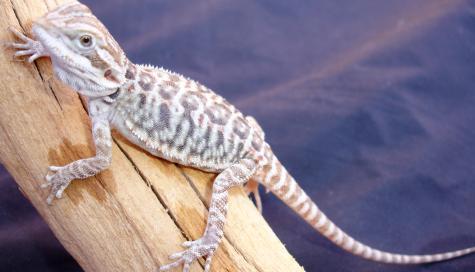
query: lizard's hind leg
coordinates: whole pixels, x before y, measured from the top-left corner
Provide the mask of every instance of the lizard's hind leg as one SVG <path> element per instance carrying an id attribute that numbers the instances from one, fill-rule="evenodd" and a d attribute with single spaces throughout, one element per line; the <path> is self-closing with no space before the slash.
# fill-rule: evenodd
<path id="1" fill-rule="evenodd" d="M 254 196 L 255 202 L 258 209 L 261 214 L 263 209 L 261 199 L 259 192 L 259 181 L 254 178 L 252 178 L 245 184 L 244 189 L 249 197 L 252 193 Z M 258 123 L 254 117 L 250 116 L 246 116 L 245 118 L 246 120 L 251 126 L 259 136 L 263 142 L 265 138 L 265 134 L 263 129 L 262 128 Z"/>
<path id="2" fill-rule="evenodd" d="M 214 182 L 206 229 L 202 237 L 194 241 L 186 242 L 182 245 L 189 248 L 169 257 L 177 261 L 160 267 L 160 271 L 166 271 L 183 264 L 183 272 L 189 272 L 191 263 L 198 258 L 206 256 L 205 272 L 210 271 L 210 266 L 212 258 L 221 241 L 224 234 L 224 228 L 227 211 L 228 197 L 228 190 L 232 187 L 240 185 L 246 182 L 256 172 L 257 164 L 254 159 L 243 159 L 228 168 L 219 174 Z"/>

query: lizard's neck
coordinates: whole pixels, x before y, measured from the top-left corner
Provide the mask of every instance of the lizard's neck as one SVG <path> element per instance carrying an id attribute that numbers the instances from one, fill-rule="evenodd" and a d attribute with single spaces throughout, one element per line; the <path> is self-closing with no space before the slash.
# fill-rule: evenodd
<path id="1" fill-rule="evenodd" d="M 138 72 L 137 65 L 127 60 L 125 65 L 126 67 L 125 81 L 121 86 L 114 90 L 110 93 L 102 97 L 101 98 L 106 101 L 112 102 L 118 96 L 121 91 L 131 91 L 131 87 L 132 88 L 137 84 L 138 80 L 138 75 L 137 77 Z"/>
<path id="2" fill-rule="evenodd" d="M 128 60 L 126 60 L 125 66 L 126 68 L 125 81 L 122 85 L 117 88 L 110 91 L 103 95 L 99 96 L 88 96 L 89 106 L 89 115 L 93 116 L 106 114 L 107 115 L 110 109 L 111 105 L 113 105 L 120 94 L 124 92 L 128 92 L 132 91 L 137 84 L 137 65 L 136 65 Z"/>
<path id="3" fill-rule="evenodd" d="M 126 65 L 127 68 L 126 71 L 125 77 L 127 80 L 125 85 L 127 85 L 131 83 L 131 82 L 135 82 L 137 78 L 137 65 L 127 60 Z"/>
<path id="4" fill-rule="evenodd" d="M 168 84 L 174 84 L 182 77 L 162 68 L 158 68 L 151 65 L 140 65 L 128 62 L 125 77 L 126 81 L 120 89 L 125 90 L 129 92 L 144 92 L 149 93 L 157 90 L 160 86 Z"/>

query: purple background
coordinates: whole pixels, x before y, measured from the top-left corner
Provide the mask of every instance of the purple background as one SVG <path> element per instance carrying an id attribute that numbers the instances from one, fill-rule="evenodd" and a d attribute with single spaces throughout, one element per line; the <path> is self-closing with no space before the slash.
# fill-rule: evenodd
<path id="1" fill-rule="evenodd" d="M 475 245 L 475 92 L 475 1 L 433 0 L 288 1 L 284 0 L 130 1 L 120 0 L 94 1 L 85 1 L 107 26 L 134 62 L 163 66 L 196 79 L 227 98 L 245 113 L 255 116 L 266 132 L 267 139 L 283 163 L 331 219 L 356 238 L 376 248 L 402 253 L 436 253 Z M 80 271 L 27 201 L 22 197 L 13 181 L 3 169 L 0 184 L 0 271 Z M 263 200 L 265 217 L 292 254 L 309 271 L 475 271 L 475 256 L 427 266 L 398 267 L 366 261 L 340 250 L 314 231 L 274 197 L 266 194 Z"/>

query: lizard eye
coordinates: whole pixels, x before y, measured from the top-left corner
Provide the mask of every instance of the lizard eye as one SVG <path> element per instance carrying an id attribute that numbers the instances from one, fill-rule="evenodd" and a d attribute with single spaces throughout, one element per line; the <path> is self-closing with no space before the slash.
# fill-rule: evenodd
<path id="1" fill-rule="evenodd" d="M 91 35 L 85 34 L 87 35 L 82 35 L 79 40 L 80 43 L 82 47 L 86 48 L 90 48 L 92 47 L 94 43 L 93 38 Z"/>

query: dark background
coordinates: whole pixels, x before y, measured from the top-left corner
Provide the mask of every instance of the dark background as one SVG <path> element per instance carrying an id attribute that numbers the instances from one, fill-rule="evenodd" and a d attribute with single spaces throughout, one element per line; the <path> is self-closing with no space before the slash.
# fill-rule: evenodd
<path id="1" fill-rule="evenodd" d="M 200 81 L 228 99 L 245 113 L 255 116 L 266 132 L 268 141 L 283 163 L 332 220 L 356 238 L 376 248 L 401 253 L 436 253 L 475 245 L 475 14 L 475 1 L 435 0 L 346 0 L 294 1 L 282 0 L 132 1 L 118 0 L 96 1 L 85 1 L 110 30 L 134 62 L 155 64 L 181 73 Z M 27 201 L 20 194 L 13 180 L 2 169 L 0 184 L 0 271 L 80 271 Z M 399 267 L 366 261 L 338 249 L 308 226 L 273 196 L 265 195 L 263 201 L 265 218 L 301 265 L 311 271 L 475 271 L 475 256 L 424 266 Z"/>

